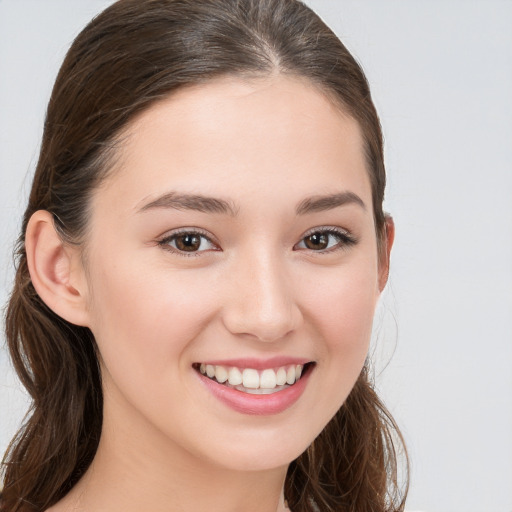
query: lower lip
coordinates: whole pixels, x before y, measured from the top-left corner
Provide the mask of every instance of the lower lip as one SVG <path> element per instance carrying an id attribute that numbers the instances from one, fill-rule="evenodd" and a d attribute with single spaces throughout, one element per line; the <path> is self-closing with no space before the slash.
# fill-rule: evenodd
<path id="1" fill-rule="evenodd" d="M 280 391 L 270 394 L 259 395 L 246 393 L 224 385 L 217 382 L 197 372 L 197 374 L 201 381 L 213 395 L 230 408 L 240 413 L 252 415 L 268 415 L 277 414 L 284 411 L 293 405 L 300 397 L 304 391 L 313 368 L 310 368 L 296 383 Z"/>

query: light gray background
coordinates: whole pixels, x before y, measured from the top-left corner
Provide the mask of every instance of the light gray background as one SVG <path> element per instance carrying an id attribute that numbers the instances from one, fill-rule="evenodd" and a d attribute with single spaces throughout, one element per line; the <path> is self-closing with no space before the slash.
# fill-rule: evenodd
<path id="1" fill-rule="evenodd" d="M 512 512 L 512 7 L 511 0 L 309 0 L 310 4 L 321 14 L 359 60 L 366 71 L 384 127 L 389 184 L 386 207 L 394 216 L 398 232 L 392 262 L 392 278 L 377 315 L 374 349 L 380 391 L 402 428 L 408 443 L 413 468 L 408 509 L 430 512 Z M 12 278 L 11 249 L 18 227 L 36 160 L 47 100 L 60 63 L 72 39 L 92 16 L 111 2 L 106 0 L 0 0 L 0 287 L 0 300 L 5 303 Z M 10 369 L 5 350 L 0 349 L 0 453 L 20 423 L 27 401 Z"/>

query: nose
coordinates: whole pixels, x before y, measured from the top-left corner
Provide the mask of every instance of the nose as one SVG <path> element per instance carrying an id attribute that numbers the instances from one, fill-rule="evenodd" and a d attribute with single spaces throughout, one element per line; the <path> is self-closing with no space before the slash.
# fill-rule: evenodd
<path id="1" fill-rule="evenodd" d="M 303 320 L 294 289 L 294 281 L 286 270 L 286 264 L 277 257 L 262 251 L 258 254 L 254 254 L 249 258 L 245 258 L 239 262 L 229 275 L 229 297 L 223 309 L 223 321 L 226 328 L 233 334 L 242 335 L 265 342 L 272 342 L 282 339 L 297 329 Z"/>

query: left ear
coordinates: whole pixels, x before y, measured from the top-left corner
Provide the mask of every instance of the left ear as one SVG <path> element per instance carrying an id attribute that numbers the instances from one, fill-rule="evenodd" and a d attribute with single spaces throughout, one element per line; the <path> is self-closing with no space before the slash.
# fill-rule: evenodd
<path id="1" fill-rule="evenodd" d="M 379 250 L 379 291 L 382 292 L 388 280 L 390 264 L 390 253 L 393 245 L 395 234 L 395 227 L 393 219 L 390 215 L 386 214 L 385 221 L 384 231 L 381 242 L 382 245 Z"/>

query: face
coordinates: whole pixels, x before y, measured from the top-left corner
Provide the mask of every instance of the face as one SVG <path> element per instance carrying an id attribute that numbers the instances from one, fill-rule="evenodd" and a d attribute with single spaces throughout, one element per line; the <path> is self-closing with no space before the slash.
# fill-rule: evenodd
<path id="1" fill-rule="evenodd" d="M 282 77 L 256 81 L 224 79 L 180 91 L 145 112 L 129 127 L 117 168 L 93 196 L 86 272 L 89 325 L 99 345 L 104 385 L 105 417 L 113 424 L 129 425 L 137 442 L 154 442 L 194 459 L 231 469 L 264 469 L 286 465 L 306 449 L 346 399 L 363 366 L 369 343 L 373 314 L 379 294 L 379 266 L 370 190 L 359 127 L 308 83 Z"/>

